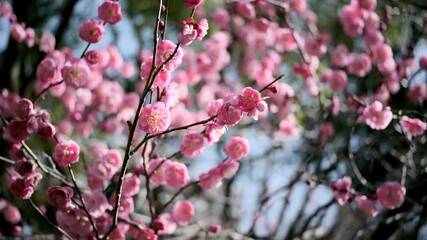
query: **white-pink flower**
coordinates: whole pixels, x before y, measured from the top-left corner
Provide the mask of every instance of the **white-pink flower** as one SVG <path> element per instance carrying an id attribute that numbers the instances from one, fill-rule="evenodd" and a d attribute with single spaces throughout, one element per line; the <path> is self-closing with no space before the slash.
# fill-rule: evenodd
<path id="1" fill-rule="evenodd" d="M 151 134 L 157 134 L 162 132 L 166 130 L 170 126 L 171 122 L 171 114 L 169 110 L 168 110 L 163 102 L 157 102 L 153 104 L 149 104 L 143 107 L 140 114 L 139 119 L 138 125 L 141 130 Z"/>
<path id="2" fill-rule="evenodd" d="M 403 203 L 405 199 L 406 189 L 405 187 L 398 183 L 389 181 L 390 182 L 385 182 L 381 187 L 377 189 L 377 194 L 378 200 L 383 207 L 389 209 L 394 209 L 400 207 Z"/>
<path id="3" fill-rule="evenodd" d="M 420 119 L 415 118 L 410 118 L 404 115 L 400 121 L 400 125 L 402 126 L 403 131 L 409 135 L 414 137 L 419 136 L 423 134 L 427 127 L 427 123 L 420 120 Z"/>
<path id="4" fill-rule="evenodd" d="M 234 136 L 231 140 L 226 146 L 225 144 L 224 150 L 228 157 L 232 160 L 239 160 L 244 157 L 249 153 L 249 143 L 247 139 L 242 137 Z"/>
<path id="5" fill-rule="evenodd" d="M 75 142 L 70 140 L 70 141 L 61 142 L 56 145 L 55 150 L 52 157 L 55 162 L 61 167 L 65 167 L 69 165 L 77 162 L 79 158 L 80 148 Z"/>
<path id="6" fill-rule="evenodd" d="M 178 224 L 183 225 L 187 224 L 194 216 L 195 212 L 195 208 L 191 202 L 187 200 L 182 200 L 184 201 L 178 201 L 174 206 L 171 213 L 173 218 Z"/>
<path id="7" fill-rule="evenodd" d="M 204 147 L 204 136 L 199 133 L 189 133 L 185 135 L 183 140 L 180 146 L 180 150 L 183 155 L 189 158 L 192 158 L 199 154 L 203 151 Z"/>
<path id="8" fill-rule="evenodd" d="M 389 125 L 393 117 L 393 115 L 390 109 L 390 107 L 384 107 L 382 103 L 378 101 L 375 101 L 375 102 L 365 108 L 362 113 L 361 120 L 364 122 L 373 129 L 379 130 L 384 129 Z"/>

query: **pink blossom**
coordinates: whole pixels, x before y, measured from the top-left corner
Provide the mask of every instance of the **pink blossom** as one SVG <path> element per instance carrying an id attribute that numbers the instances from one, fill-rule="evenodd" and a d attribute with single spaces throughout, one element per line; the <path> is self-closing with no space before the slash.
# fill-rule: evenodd
<path id="1" fill-rule="evenodd" d="M 289 4 L 291 9 L 296 12 L 299 13 L 301 13 L 307 10 L 307 5 L 306 0 L 290 0 Z"/>
<path id="2" fill-rule="evenodd" d="M 111 68 L 111 69 L 120 70 L 123 65 L 124 61 L 122 56 L 116 46 L 112 44 L 110 44 L 106 49 L 109 55 L 109 59 L 108 64 L 107 66 Z"/>
<path id="3" fill-rule="evenodd" d="M 377 194 L 378 200 L 383 207 L 389 209 L 393 209 L 397 208 L 401 206 L 405 200 L 406 188 L 398 183 L 389 181 L 390 182 L 385 182 L 382 186 L 377 189 Z"/>
<path id="4" fill-rule="evenodd" d="M 223 104 L 223 100 L 222 99 L 218 99 L 210 102 L 206 105 L 206 112 L 207 112 L 209 117 L 211 117 L 217 114 L 219 109 Z"/>
<path id="5" fill-rule="evenodd" d="M 224 146 L 224 150 L 228 157 L 232 160 L 239 160 L 249 154 L 249 143 L 247 139 L 242 137 L 234 136 L 228 144 Z"/>
<path id="6" fill-rule="evenodd" d="M 195 29 L 197 32 L 196 40 L 202 40 L 205 35 L 206 37 L 207 31 L 208 33 L 209 26 L 208 21 L 204 18 L 202 19 L 201 19 L 194 25 Z"/>
<path id="7" fill-rule="evenodd" d="M 12 7 L 10 3 L 6 1 L 2 1 L 1 3 L 0 1 L 0 17 L 8 17 L 12 12 Z"/>
<path id="8" fill-rule="evenodd" d="M 188 7 L 191 8 L 195 8 L 202 4 L 203 2 L 203 0 L 183 0 L 184 4 Z"/>
<path id="9" fill-rule="evenodd" d="M 149 161 L 148 163 L 147 170 L 149 175 L 150 173 L 150 180 L 155 183 L 160 184 L 166 184 L 166 170 L 172 162 L 170 160 L 158 158 L 154 158 Z"/>
<path id="10" fill-rule="evenodd" d="M 159 237 L 155 234 L 154 230 L 153 230 L 149 228 L 146 228 L 142 230 L 139 234 L 137 239 L 144 240 L 157 240 L 158 238 Z"/>
<path id="11" fill-rule="evenodd" d="M 234 160 L 228 160 L 224 162 L 221 162 L 217 167 L 217 168 L 220 174 L 223 178 L 228 179 L 234 176 L 237 172 L 239 168 L 240 163 Z"/>
<path id="12" fill-rule="evenodd" d="M 296 121 L 296 118 L 294 114 L 290 114 L 280 121 L 279 126 L 279 134 L 284 134 L 290 137 L 295 137 L 299 136 L 300 132 L 300 129 Z"/>
<path id="13" fill-rule="evenodd" d="M 139 178 L 134 175 L 129 175 L 129 174 L 125 176 L 123 184 L 122 193 L 124 197 L 131 197 L 139 193 L 140 189 L 140 182 Z"/>
<path id="14" fill-rule="evenodd" d="M 98 15 L 100 19 L 106 22 L 111 24 L 115 24 L 121 20 L 122 16 L 120 4 L 116 1 L 106 0 L 102 5 L 98 7 Z"/>
<path id="15" fill-rule="evenodd" d="M 80 38 L 81 38 L 87 42 L 91 43 L 95 43 L 99 42 L 105 33 L 105 30 L 101 21 L 93 19 L 90 19 L 80 25 L 79 32 L 79 34 Z"/>
<path id="16" fill-rule="evenodd" d="M 371 11 L 375 10 L 377 4 L 377 0 L 358 0 L 360 7 L 369 11 Z"/>
<path id="17" fill-rule="evenodd" d="M 43 176 L 42 174 L 36 171 L 34 171 L 30 174 L 26 175 L 24 179 L 25 181 L 25 185 L 29 187 L 34 188 L 39 184 Z"/>
<path id="18" fill-rule="evenodd" d="M 36 166 L 34 162 L 34 161 L 23 158 L 24 159 L 16 160 L 15 161 L 14 166 L 14 170 L 19 174 L 24 177 L 25 177 L 34 173 L 35 171 Z"/>
<path id="19" fill-rule="evenodd" d="M 351 37 L 355 37 L 361 34 L 362 34 L 365 24 L 363 20 L 362 11 L 360 8 L 358 1 L 351 1 L 350 5 L 346 5 L 341 9 L 340 16 L 340 20 L 344 28 L 346 34 Z"/>
<path id="20" fill-rule="evenodd" d="M 29 199 L 32 195 L 34 191 L 34 188 L 30 185 L 27 183 L 26 179 L 24 179 L 19 177 L 12 179 L 12 180 L 9 185 L 9 188 L 11 192 L 15 197 L 25 199 Z"/>
<path id="21" fill-rule="evenodd" d="M 180 150 L 183 155 L 189 158 L 192 158 L 199 154 L 203 151 L 204 147 L 204 136 L 198 133 L 189 133 L 185 135 L 183 140 L 180 146 Z"/>
<path id="22" fill-rule="evenodd" d="M 169 40 L 163 40 L 159 42 L 157 50 L 156 61 L 156 66 L 159 67 L 171 57 L 177 47 L 174 43 Z M 181 65 L 184 54 L 184 53 L 181 47 L 178 47 L 178 48 L 174 56 L 167 62 L 165 66 L 165 70 L 169 71 L 173 71 L 180 65 Z"/>
<path id="23" fill-rule="evenodd" d="M 61 69 L 61 73 L 65 84 L 72 87 L 76 88 L 84 86 L 90 79 L 89 78 L 90 70 L 88 66 L 84 60 L 78 60 L 68 63 L 66 63 L 64 67 Z"/>
<path id="24" fill-rule="evenodd" d="M 24 41 L 26 37 L 26 33 L 25 28 L 23 25 L 24 24 L 13 23 L 10 28 L 11 36 L 12 38 L 18 42 L 22 42 Z"/>
<path id="25" fill-rule="evenodd" d="M 335 198 L 340 205 L 344 205 L 352 199 L 351 187 L 352 183 L 351 178 L 347 176 L 344 177 L 340 179 L 339 179 L 331 184 L 331 187 L 334 193 Z"/>
<path id="26" fill-rule="evenodd" d="M 227 10 L 223 9 L 219 9 L 215 11 L 212 16 L 212 21 L 218 25 L 222 31 L 226 30 L 228 29 L 228 25 L 230 21 L 230 16 Z"/>
<path id="27" fill-rule="evenodd" d="M 223 178 L 219 169 L 215 168 L 214 168 L 209 171 L 210 172 L 204 173 L 202 173 L 199 177 L 199 186 L 203 189 L 208 189 L 217 188 L 221 186 L 222 184 L 222 180 Z"/>
<path id="28" fill-rule="evenodd" d="M 340 70 L 332 70 L 328 69 L 324 71 L 322 75 L 322 80 L 324 80 L 330 87 L 334 92 L 340 91 L 346 87 L 347 83 L 347 75 L 344 71 Z"/>
<path id="29" fill-rule="evenodd" d="M 386 61 L 386 60 L 394 58 L 393 57 L 393 52 L 390 45 L 384 43 L 379 46 L 373 51 L 375 59 L 379 62 L 381 63 Z"/>
<path id="30" fill-rule="evenodd" d="M 159 231 L 158 232 L 159 235 L 167 235 L 175 233 L 177 226 L 176 222 L 175 221 L 170 213 L 161 213 L 156 220 L 157 221 L 161 223 L 163 227 L 163 229 Z"/>
<path id="31" fill-rule="evenodd" d="M 391 112 L 390 107 L 384 107 L 382 103 L 378 101 L 375 101 L 375 102 L 368 106 L 363 110 L 361 120 L 373 129 L 379 130 L 384 129 L 389 125 L 393 117 L 393 113 Z"/>
<path id="32" fill-rule="evenodd" d="M 56 39 L 55 39 L 54 35 L 48 32 L 43 32 L 42 36 L 40 40 L 39 47 L 40 51 L 47 53 L 53 52 L 55 48 Z"/>
<path id="33" fill-rule="evenodd" d="M 96 218 L 99 217 L 104 214 L 106 210 L 111 210 L 112 208 L 107 199 L 100 189 L 97 190 L 83 193 L 83 195 L 85 203 L 85 205 L 87 209 L 92 216 Z"/>
<path id="34" fill-rule="evenodd" d="M 28 126 L 26 122 L 21 120 L 15 120 L 17 119 L 10 121 L 7 125 L 4 132 L 3 133 L 3 138 L 7 141 L 14 143 L 18 143 L 25 140 L 29 135 Z"/>
<path id="35" fill-rule="evenodd" d="M 73 236 L 79 236 L 85 239 L 88 239 L 93 230 L 89 219 L 84 211 L 80 209 L 75 209 L 64 212 L 63 210 L 56 211 L 56 218 L 58 225 L 69 233 Z"/>
<path id="36" fill-rule="evenodd" d="M 2 213 L 5 220 L 11 224 L 15 224 L 19 223 L 20 220 L 21 222 L 21 215 L 17 207 L 11 204 L 7 204 L 7 205 L 3 210 L 2 208 Z"/>
<path id="37" fill-rule="evenodd" d="M 346 67 L 348 64 L 350 59 L 349 57 L 349 53 L 348 49 L 345 45 L 339 44 L 332 52 L 331 57 L 332 65 L 338 67 Z"/>
<path id="38" fill-rule="evenodd" d="M 26 98 L 21 98 L 14 108 L 14 111 L 17 117 L 23 120 L 30 116 L 30 114 L 32 114 L 34 107 L 32 101 Z"/>
<path id="39" fill-rule="evenodd" d="M 373 31 L 367 31 L 365 35 L 364 36 L 364 40 L 369 49 L 374 50 L 381 45 L 384 41 L 384 37 L 382 33 L 380 31 L 376 30 L 371 30 Z"/>
<path id="40" fill-rule="evenodd" d="M 91 50 L 87 52 L 86 53 L 84 56 L 85 60 L 90 64 L 95 64 L 99 62 L 100 62 L 102 56 L 101 52 L 100 52 L 96 50 Z"/>
<path id="41" fill-rule="evenodd" d="M 326 45 L 329 41 L 329 37 L 326 36 L 322 34 L 319 34 L 306 40 L 304 47 L 304 48 L 307 53 L 308 54 L 313 56 L 322 57 L 327 51 L 327 45 Z"/>
<path id="42" fill-rule="evenodd" d="M 339 114 L 340 110 L 340 100 L 338 96 L 333 96 L 331 106 L 331 112 L 333 116 L 337 116 Z"/>
<path id="43" fill-rule="evenodd" d="M 61 63 L 57 59 L 49 57 L 45 57 L 39 64 L 36 71 L 37 79 L 43 83 L 48 84 L 55 82 L 57 82 L 61 80 L 61 76 L 60 67 Z"/>
<path id="44" fill-rule="evenodd" d="M 368 55 L 364 53 L 360 53 L 362 54 L 355 54 L 351 55 L 350 61 L 348 67 L 347 65 L 348 72 L 359 77 L 363 77 L 367 75 L 371 70 L 372 66 L 372 63 L 370 58 L 369 55 Z"/>
<path id="45" fill-rule="evenodd" d="M 375 205 L 375 201 L 363 195 L 357 195 L 355 199 L 358 204 L 359 208 L 365 213 L 370 216 L 375 217 L 378 213 L 378 211 Z"/>
<path id="46" fill-rule="evenodd" d="M 138 125 L 141 130 L 151 134 L 157 134 L 162 132 L 166 130 L 170 126 L 171 122 L 171 114 L 169 110 L 168 110 L 163 102 L 157 102 L 153 104 L 149 104 L 143 107 L 140 114 L 139 119 Z"/>
<path id="47" fill-rule="evenodd" d="M 365 30 L 366 31 L 374 31 L 380 29 L 380 22 L 381 24 L 380 18 L 376 12 L 372 11 L 364 11 Z"/>
<path id="48" fill-rule="evenodd" d="M 131 78 L 135 75 L 136 71 L 134 64 L 129 62 L 127 62 L 123 64 L 120 70 L 122 78 Z"/>
<path id="49" fill-rule="evenodd" d="M 245 112 L 250 116 L 254 117 L 254 119 L 257 119 L 258 112 L 263 112 L 266 108 L 267 110 L 267 106 L 266 102 L 261 99 L 261 94 L 256 90 L 250 87 L 246 87 L 242 90 L 242 94 L 238 96 L 238 105 L 240 109 L 244 112 Z"/>
<path id="50" fill-rule="evenodd" d="M 239 15 L 246 18 L 250 19 L 255 18 L 256 14 L 254 6 L 249 2 L 241 1 L 242 2 L 237 2 L 236 6 L 236 10 Z"/>
<path id="51" fill-rule="evenodd" d="M 128 196 L 123 196 L 120 200 L 119 216 L 126 219 L 129 218 L 129 214 L 134 212 L 135 207 L 133 198 Z M 116 198 L 116 194 L 112 194 L 109 200 L 109 205 L 108 209 L 112 210 L 111 209 L 113 208 L 111 207 L 115 205 Z"/>
<path id="52" fill-rule="evenodd" d="M 218 114 L 216 121 L 221 124 L 232 126 L 236 125 L 242 118 L 243 114 L 238 104 L 239 103 L 238 96 L 236 95 L 229 95 L 223 100 L 224 102 L 220 109 L 219 107 Z"/>
<path id="53" fill-rule="evenodd" d="M 79 159 L 80 147 L 74 141 L 70 140 L 58 143 L 55 148 L 54 152 L 52 156 L 54 161 L 61 167 L 65 167 L 71 164 L 76 163 Z"/>
<path id="54" fill-rule="evenodd" d="M 186 225 L 193 218 L 195 213 L 195 209 L 193 205 L 190 201 L 186 200 L 182 200 L 184 201 L 178 201 L 174 206 L 171 213 L 173 218 L 178 224 L 182 225 Z"/>
<path id="55" fill-rule="evenodd" d="M 406 116 L 403 116 L 400 121 L 400 125 L 402 126 L 403 131 L 409 135 L 414 137 L 419 136 L 423 134 L 427 127 L 427 123 L 420 120 L 421 119 L 415 118 L 410 118 Z"/>
<path id="56" fill-rule="evenodd" d="M 407 95 L 410 101 L 415 102 L 423 102 L 426 98 L 427 100 L 427 85 L 425 84 L 417 84 L 416 86 L 410 87 Z"/>
<path id="57" fill-rule="evenodd" d="M 210 225 L 208 229 L 209 232 L 215 233 L 219 233 L 222 229 L 221 225 L 217 224 L 212 224 L 214 225 Z"/>
<path id="58" fill-rule="evenodd" d="M 35 38 L 36 38 L 34 29 L 29 27 L 25 29 L 27 30 L 26 31 L 25 42 L 28 48 L 30 48 L 34 46 L 35 42 Z"/>
<path id="59" fill-rule="evenodd" d="M 87 183 L 89 188 L 92 190 L 102 189 L 104 186 L 104 180 L 102 179 L 98 176 L 94 174 L 89 174 L 87 178 Z"/>
<path id="60" fill-rule="evenodd" d="M 197 30 L 195 29 L 193 24 L 185 24 L 184 26 L 183 24 L 181 31 L 178 36 L 178 42 L 184 45 L 189 45 L 192 41 L 196 39 L 197 35 Z"/>
<path id="61" fill-rule="evenodd" d="M 222 135 L 224 135 L 226 131 L 227 130 L 225 125 L 215 122 L 211 123 L 206 124 L 206 129 L 204 135 L 207 138 L 208 144 L 211 144 L 215 142 L 218 142 Z"/>
<path id="62" fill-rule="evenodd" d="M 320 139 L 322 142 L 326 142 L 328 140 L 332 137 L 333 137 L 335 133 L 334 130 L 333 124 L 330 122 L 324 122 L 326 123 L 322 123 L 320 127 Z"/>
<path id="63" fill-rule="evenodd" d="M 161 70 L 152 83 L 151 88 L 155 88 L 158 87 L 163 88 L 169 84 L 171 79 L 171 72 L 166 70 Z M 140 69 L 141 69 L 140 76 L 141 80 L 143 80 L 141 83 L 141 92 L 147 83 L 151 70 L 153 58 L 151 57 L 145 61 L 141 64 Z"/>
<path id="64" fill-rule="evenodd" d="M 187 184 L 190 179 L 190 176 L 189 176 L 187 167 L 184 164 L 176 162 L 169 162 L 171 163 L 167 165 L 167 167 L 165 171 L 165 176 L 166 184 L 174 188 L 179 188 L 183 187 Z"/>
<path id="65" fill-rule="evenodd" d="M 49 204 L 56 208 L 66 211 L 72 207 L 73 205 L 71 201 L 71 199 L 73 196 L 73 192 L 72 188 L 68 187 L 64 187 L 54 186 L 55 187 L 50 187 L 47 191 L 47 197 Z"/>
<path id="66" fill-rule="evenodd" d="M 291 30 L 287 28 L 280 28 L 275 31 L 276 36 L 275 37 L 275 46 L 277 50 L 277 51 L 281 52 L 288 51 L 293 51 L 297 49 L 297 44 L 295 39 Z"/>

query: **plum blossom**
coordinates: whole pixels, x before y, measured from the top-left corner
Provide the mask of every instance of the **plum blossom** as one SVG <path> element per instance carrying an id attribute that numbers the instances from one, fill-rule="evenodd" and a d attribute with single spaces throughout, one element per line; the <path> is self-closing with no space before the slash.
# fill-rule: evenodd
<path id="1" fill-rule="evenodd" d="M 353 197 L 351 190 L 352 181 L 350 177 L 346 176 L 340 179 L 339 179 L 331 184 L 331 189 L 333 190 L 335 198 L 340 205 L 343 205 L 350 201 Z"/>
<path id="2" fill-rule="evenodd" d="M 73 206 L 71 199 L 73 196 L 73 192 L 72 188 L 68 187 L 64 187 L 54 186 L 49 188 L 47 191 L 47 197 L 49 204 L 50 204 L 54 207 L 65 211 L 69 209 Z"/>
<path id="3" fill-rule="evenodd" d="M 415 118 L 410 118 L 406 116 L 403 116 L 400 121 L 400 125 L 402 126 L 403 131 L 409 135 L 414 137 L 422 135 L 425 131 L 427 127 L 427 123 L 420 120 L 420 119 Z"/>
<path id="4" fill-rule="evenodd" d="M 90 79 L 89 78 L 90 70 L 88 66 L 84 60 L 75 60 L 75 61 L 68 63 L 64 64 L 66 65 L 61 69 L 61 73 L 65 84 L 72 87 L 76 88 L 84 86 Z"/>
<path id="5" fill-rule="evenodd" d="M 347 65 L 348 72 L 358 77 L 363 77 L 365 76 L 371 71 L 372 67 L 372 63 L 370 57 L 366 53 L 363 53 L 359 54 L 355 54 L 351 55 L 349 64 Z"/>
<path id="6" fill-rule="evenodd" d="M 115 24 L 121 20 L 122 16 L 121 10 L 119 2 L 115 1 L 107 0 L 98 8 L 98 15 L 100 19 L 106 22 L 111 24 Z"/>
<path id="7" fill-rule="evenodd" d="M 180 188 L 186 185 L 190 179 L 190 176 L 189 176 L 187 167 L 184 164 L 176 162 L 169 162 L 171 163 L 167 165 L 167 167 L 165 171 L 165 178 L 166 184 L 174 188 Z"/>
<path id="8" fill-rule="evenodd" d="M 252 116 L 256 121 L 258 118 L 258 113 L 263 111 L 268 108 L 267 107 L 267 103 L 263 100 L 262 99 L 260 93 L 256 90 L 250 87 L 246 87 L 242 90 L 242 94 L 238 96 L 238 102 L 239 108 L 249 116 Z"/>
<path id="9" fill-rule="evenodd" d="M 199 186 L 203 189 L 211 189 L 220 187 L 222 184 L 222 180 L 223 178 L 220 169 L 216 168 L 213 168 L 206 173 L 202 173 L 199 177 Z"/>
<path id="10" fill-rule="evenodd" d="M 185 201 L 178 201 L 174 206 L 171 213 L 172 217 L 178 224 L 182 225 L 186 225 L 194 216 L 195 212 L 195 208 L 193 204 L 189 201 L 187 200 L 183 200 Z"/>
<path id="11" fill-rule="evenodd" d="M 386 182 L 381 186 L 377 189 L 377 196 L 378 200 L 383 207 L 389 209 L 394 209 L 400 207 L 403 203 L 405 199 L 406 189 L 405 187 L 396 182 L 389 181 L 387 182 Z"/>
<path id="12" fill-rule="evenodd" d="M 71 164 L 76 163 L 79 159 L 80 147 L 74 141 L 70 140 L 58 143 L 55 148 L 54 152 L 52 156 L 54 161 L 61 167 L 65 167 Z"/>
<path id="13" fill-rule="evenodd" d="M 362 113 L 361 120 L 373 129 L 379 130 L 384 129 L 389 125 L 393 117 L 393 113 L 391 112 L 390 107 L 384 107 L 382 103 L 378 101 L 374 101 L 372 104 L 366 107 L 365 108 Z"/>
<path id="14" fill-rule="evenodd" d="M 371 199 L 366 196 L 362 195 L 357 195 L 355 199 L 358 204 L 359 208 L 365 213 L 370 216 L 375 217 L 378 213 L 378 211 L 375 205 L 375 201 Z"/>
<path id="15" fill-rule="evenodd" d="M 183 0 L 184 4 L 188 7 L 191 8 L 195 8 L 202 4 L 204 0 Z"/>
<path id="16" fill-rule="evenodd" d="M 162 132 L 166 130 L 170 126 L 171 122 L 171 114 L 163 102 L 155 102 L 157 103 L 147 105 L 143 107 L 140 114 L 139 119 L 138 125 L 141 130 L 151 134 L 157 134 Z"/>
<path id="17" fill-rule="evenodd" d="M 79 36 L 85 41 L 89 43 L 95 43 L 99 42 L 105 33 L 105 30 L 101 21 L 95 19 L 92 19 L 88 20 L 82 24 L 81 25 L 79 29 Z"/>
<path id="18" fill-rule="evenodd" d="M 183 140 L 180 146 L 180 150 L 183 155 L 189 158 L 192 158 L 199 154 L 203 151 L 204 147 L 204 136 L 198 133 L 189 133 L 185 135 Z"/>
<path id="19" fill-rule="evenodd" d="M 249 154 L 249 143 L 247 139 L 242 137 L 234 136 L 228 144 L 224 146 L 224 150 L 228 157 L 232 160 L 239 160 Z"/>

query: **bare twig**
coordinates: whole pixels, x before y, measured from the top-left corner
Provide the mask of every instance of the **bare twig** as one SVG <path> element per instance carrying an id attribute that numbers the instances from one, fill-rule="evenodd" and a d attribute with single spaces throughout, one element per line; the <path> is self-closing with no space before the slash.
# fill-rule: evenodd
<path id="1" fill-rule="evenodd" d="M 92 226 L 95 232 L 97 240 L 98 238 L 99 240 L 99 233 L 95 223 L 90 213 L 89 213 L 85 204 L 85 202 L 79 187 L 78 187 L 71 165 L 68 165 L 69 172 L 75 188 L 79 196 L 80 202 L 81 200 L 83 210 L 84 210 L 87 215 Z"/>
<path id="2" fill-rule="evenodd" d="M 70 236 L 67 232 L 57 225 L 51 222 L 44 214 L 35 204 L 30 197 L 29 201 L 33 208 L 47 221 L 49 225 L 50 225 L 54 228 L 59 232 L 69 239 L 71 240 L 75 239 L 74 238 Z"/>

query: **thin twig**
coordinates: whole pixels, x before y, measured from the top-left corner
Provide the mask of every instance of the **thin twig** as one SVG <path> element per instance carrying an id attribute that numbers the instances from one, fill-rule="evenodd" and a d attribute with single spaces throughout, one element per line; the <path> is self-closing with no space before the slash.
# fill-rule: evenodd
<path id="1" fill-rule="evenodd" d="M 71 165 L 68 165 L 69 172 L 75 188 L 79 196 L 80 201 L 81 201 L 83 209 L 87 215 L 92 226 L 95 232 L 97 240 L 98 238 L 99 240 L 99 233 L 96 225 L 91 215 L 87 209 L 84 199 L 81 193 L 80 189 L 77 184 Z"/>
<path id="2" fill-rule="evenodd" d="M 168 207 L 179 195 L 180 194 L 185 190 L 190 187 L 198 184 L 199 182 L 200 181 L 195 181 L 193 182 L 192 182 L 183 187 L 172 196 L 170 200 L 160 207 L 160 210 L 158 212 L 160 213 Z"/>
<path id="3" fill-rule="evenodd" d="M 54 228 L 59 232 L 69 239 L 71 240 L 75 239 L 74 238 L 70 236 L 67 232 L 57 225 L 51 222 L 44 214 L 35 204 L 32 200 L 31 198 L 29 199 L 28 199 L 33 208 L 47 221 L 49 225 L 50 225 Z"/>
<path id="4" fill-rule="evenodd" d="M 362 174 L 357 166 L 355 162 L 353 153 L 351 147 L 351 140 L 355 130 L 355 125 L 351 128 L 350 133 L 348 139 L 347 147 L 349 162 L 350 160 L 350 164 L 356 177 L 359 181 L 363 185 L 371 190 L 375 190 L 376 189 Z"/>

